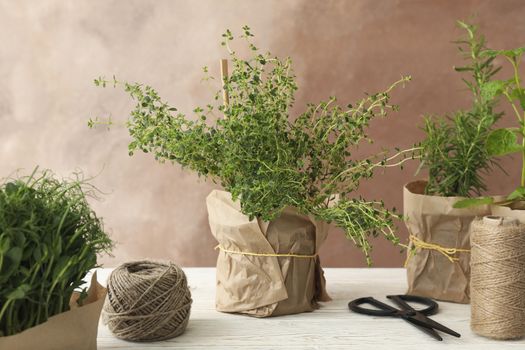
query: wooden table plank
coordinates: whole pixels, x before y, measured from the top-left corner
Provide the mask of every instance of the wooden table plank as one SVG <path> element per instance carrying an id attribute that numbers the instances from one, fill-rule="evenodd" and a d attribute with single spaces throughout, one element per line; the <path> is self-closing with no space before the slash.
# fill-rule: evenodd
<path id="1" fill-rule="evenodd" d="M 477 336 L 470 331 L 469 325 L 470 309 L 468 305 L 440 302 L 440 312 L 431 318 L 462 334 L 460 339 L 445 335 L 443 342 L 439 342 L 399 319 L 364 316 L 349 312 L 347 305 L 349 301 L 362 296 L 373 296 L 384 301 L 387 294 L 403 294 L 406 288 L 406 278 L 404 269 L 341 269 L 331 268 L 325 269 L 328 291 L 334 301 L 323 304 L 319 310 L 310 313 L 262 319 L 217 312 L 214 307 L 215 289 L 215 268 L 185 268 L 194 301 L 189 326 L 182 336 L 167 341 L 152 343 L 134 343 L 116 339 L 101 322 L 99 326 L 98 349 L 201 349 L 207 348 L 222 349 L 346 349 L 350 347 L 358 349 L 394 349 L 421 350 L 442 349 L 443 344 L 450 344 L 449 349 L 525 349 L 525 340 L 500 342 Z M 98 273 L 100 281 L 105 282 L 110 270 L 101 268 Z"/>

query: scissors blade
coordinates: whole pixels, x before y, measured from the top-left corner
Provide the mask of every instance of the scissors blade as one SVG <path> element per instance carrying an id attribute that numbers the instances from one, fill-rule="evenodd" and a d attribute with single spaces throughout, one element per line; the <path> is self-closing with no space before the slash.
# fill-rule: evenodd
<path id="1" fill-rule="evenodd" d="M 452 330 L 425 316 L 424 314 L 420 313 L 416 313 L 416 315 L 412 316 L 408 316 L 408 321 L 418 325 L 422 327 L 434 330 L 435 329 L 456 337 L 462 336 L 458 333 Z"/>
<path id="2" fill-rule="evenodd" d="M 422 322 L 411 316 L 407 316 L 409 317 L 403 317 L 403 319 L 419 329 L 424 332 L 431 336 L 439 341 L 442 341 L 443 339 L 433 328 Z"/>
<path id="3" fill-rule="evenodd" d="M 460 338 L 461 336 L 460 334 L 441 324 L 429 318 L 423 314 L 417 312 L 415 316 L 411 316 L 410 318 L 421 325 L 421 326 L 436 329 L 447 334 Z"/>

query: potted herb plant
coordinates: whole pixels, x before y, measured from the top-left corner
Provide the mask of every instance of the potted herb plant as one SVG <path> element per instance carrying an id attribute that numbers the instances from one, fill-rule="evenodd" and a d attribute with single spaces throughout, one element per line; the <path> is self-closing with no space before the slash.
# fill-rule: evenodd
<path id="1" fill-rule="evenodd" d="M 502 98 L 509 103 L 518 122 L 516 127 L 496 129 L 487 136 L 486 145 L 486 150 L 489 156 L 496 157 L 517 153 L 521 155 L 522 160 L 520 185 L 511 193 L 503 199 L 497 199 L 489 197 L 458 201 L 454 206 L 458 208 L 472 207 L 490 204 L 492 213 L 499 216 L 514 217 L 525 223 L 525 108 L 525 89 L 522 85 L 519 68 L 525 51 L 525 47 L 508 50 L 484 50 L 481 54 L 488 59 L 502 58 L 511 64 L 513 75 L 507 79 L 494 80 L 483 86 L 482 93 L 487 100 L 498 100 Z"/>
<path id="2" fill-rule="evenodd" d="M 408 254 L 406 263 L 408 282 L 408 293 L 430 297 L 441 300 L 463 303 L 469 303 L 470 250 L 469 225 L 476 216 L 490 214 L 489 206 L 485 205 L 467 209 L 454 207 L 455 203 L 462 199 L 480 195 L 487 189 L 483 178 L 496 164 L 485 147 L 487 138 L 501 114 L 494 111 L 495 101 L 484 93 L 486 87 L 491 85 L 493 76 L 501 69 L 493 64 L 494 58 L 484 55 L 485 39 L 478 32 L 475 26 L 459 21 L 458 25 L 466 31 L 466 37 L 456 42 L 462 55 L 468 60 L 466 66 L 454 68 L 457 71 L 470 73 L 471 79 L 463 79 L 472 94 L 472 105 L 470 109 L 457 111 L 453 114 L 442 117 L 426 117 L 423 129 L 427 137 L 419 146 L 420 168 L 428 170 L 428 180 L 411 182 L 404 187 L 404 215 L 410 238 Z"/>
<path id="3" fill-rule="evenodd" d="M 95 79 L 96 86 L 121 85 L 137 103 L 126 123 L 133 141 L 129 145 L 130 155 L 139 150 L 153 154 L 158 160 L 178 163 L 222 185 L 225 191 L 213 191 L 207 199 L 210 227 L 218 242 L 217 283 L 216 307 L 219 311 L 243 313 L 261 317 L 311 311 L 316 308 L 318 301 L 329 300 L 318 255 L 319 249 L 326 236 L 325 223 L 335 223 L 363 252 L 370 263 L 370 237 L 381 234 L 394 243 L 399 242 L 392 229 L 396 214 L 386 208 L 383 202 L 367 200 L 356 196 L 360 181 L 372 177 L 375 169 L 398 165 L 406 159 L 403 151 L 388 158 L 384 153 L 360 159 L 354 153 L 358 145 L 372 141 L 365 132 L 372 118 L 385 116 L 389 110 L 398 109 L 390 103 L 390 93 L 397 86 L 409 80 L 406 76 L 382 92 L 368 95 L 356 103 L 338 106 L 335 98 L 316 104 L 309 104 L 303 113 L 292 119 L 290 113 L 297 87 L 290 59 L 281 59 L 260 51 L 252 42 L 252 34 L 247 26 L 240 37 L 245 40 L 252 55 L 246 59 L 240 58 L 231 47 L 234 37 L 228 29 L 221 44 L 228 50 L 233 67 L 231 74 L 222 76 L 222 88 L 215 96 L 215 102 L 194 109 L 196 118 L 188 118 L 162 100 L 152 87 L 102 79 Z M 96 119 L 89 122 L 90 126 L 106 122 Z M 205 80 L 212 81 L 205 67 Z"/>
<path id="4" fill-rule="evenodd" d="M 85 198 L 94 190 L 80 179 L 59 181 L 50 171 L 40 172 L 36 170 L 31 176 L 5 180 L 0 187 L 0 349 L 96 349 L 96 339 L 98 320 L 105 293 L 104 289 L 93 279 L 89 290 L 79 288 L 84 284 L 83 279 L 90 270 L 97 266 L 97 254 L 109 251 L 113 244 L 103 229 L 101 221 L 90 208 Z"/>

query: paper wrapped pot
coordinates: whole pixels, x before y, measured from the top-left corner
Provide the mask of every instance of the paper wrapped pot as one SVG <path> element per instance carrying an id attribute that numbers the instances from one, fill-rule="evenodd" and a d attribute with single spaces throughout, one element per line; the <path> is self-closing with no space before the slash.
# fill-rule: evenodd
<path id="1" fill-rule="evenodd" d="M 218 257 L 216 283 L 216 310 L 224 312 L 241 313 L 259 317 L 266 317 L 312 311 L 318 307 L 318 302 L 331 300 L 325 291 L 325 280 L 317 253 L 327 234 L 325 223 L 318 223 L 311 218 L 300 214 L 293 208 L 286 208 L 278 218 L 270 223 L 255 219 L 251 220 L 240 211 L 240 203 L 232 201 L 230 193 L 214 190 L 207 198 L 207 204 L 210 227 L 221 248 Z M 278 254 L 292 254 L 302 257 L 282 256 L 274 256 Z"/>
<path id="2" fill-rule="evenodd" d="M 74 293 L 70 302 L 70 310 L 51 317 L 45 322 L 41 324 L 14 335 L 4 337 L 0 337 L 0 349 L 27 350 L 97 350 L 97 335 L 99 318 L 106 294 L 106 289 L 97 282 L 96 271 L 92 277 L 91 284 L 88 290 L 88 294 L 83 306 L 79 307 L 76 302 L 79 296 L 79 293 Z"/>
<path id="3" fill-rule="evenodd" d="M 415 255 L 410 255 L 406 265 L 407 271 L 408 289 L 407 293 L 432 298 L 439 300 L 461 303 L 469 303 L 470 261 L 470 237 L 469 230 L 471 222 L 478 216 L 490 215 L 490 209 L 488 205 L 459 209 L 453 208 L 453 204 L 464 198 L 460 197 L 447 197 L 424 195 L 426 181 L 415 181 L 406 185 L 404 189 L 404 216 L 406 225 L 410 234 L 423 242 L 449 249 L 457 249 L 462 251 L 449 256 L 455 260 L 452 261 L 436 249 L 415 249 Z"/>

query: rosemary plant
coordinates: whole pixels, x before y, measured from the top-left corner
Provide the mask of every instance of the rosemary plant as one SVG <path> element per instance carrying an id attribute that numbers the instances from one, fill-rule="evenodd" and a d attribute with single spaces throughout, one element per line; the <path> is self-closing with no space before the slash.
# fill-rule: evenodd
<path id="1" fill-rule="evenodd" d="M 483 177 L 497 164 L 491 157 L 485 145 L 488 136 L 501 114 L 494 111 L 496 101 L 482 92 L 492 83 L 491 78 L 501 69 L 493 65 L 494 57 L 483 54 L 486 49 L 484 36 L 480 34 L 475 26 L 459 21 L 458 25 L 466 31 L 466 37 L 456 42 L 460 51 L 469 62 L 464 66 L 454 68 L 459 72 L 468 72 L 472 75 L 470 80 L 462 79 L 473 95 L 472 106 L 468 111 L 456 111 L 453 116 L 435 117 L 426 117 L 424 127 L 426 138 L 421 144 L 420 156 L 421 162 L 420 168 L 427 168 L 429 175 L 428 183 L 425 194 L 447 196 L 466 196 L 479 195 L 487 189 Z"/>
<path id="2" fill-rule="evenodd" d="M 393 232 L 393 219 L 398 216 L 380 201 L 371 201 L 355 196 L 361 180 L 371 178 L 376 168 L 400 165 L 411 151 L 400 152 L 390 157 L 384 153 L 362 159 L 357 158 L 354 152 L 360 144 L 373 141 L 365 133 L 371 119 L 386 116 L 389 110 L 397 110 L 397 106 L 390 103 L 390 93 L 395 87 L 408 81 L 410 77 L 404 77 L 382 92 L 368 95 L 357 103 L 339 106 L 335 97 L 317 104 L 309 104 L 304 112 L 295 118 L 289 116 L 297 86 L 290 59 L 280 59 L 268 53 L 261 53 L 253 43 L 251 30 L 245 26 L 241 38 L 246 41 L 252 55 L 249 59 L 241 59 L 232 48 L 233 34 L 228 30 L 223 36 L 222 44 L 227 50 L 234 69 L 222 86 L 230 98 L 227 104 L 220 104 L 220 89 L 215 96 L 215 102 L 193 110 L 197 118 L 190 119 L 163 101 L 152 87 L 102 79 L 95 79 L 96 86 L 122 86 L 137 103 L 126 123 L 133 141 L 129 145 L 130 155 L 138 150 L 153 154 L 157 160 L 175 162 L 219 183 L 236 198 L 240 200 L 242 212 L 251 218 L 258 217 L 268 221 L 277 217 L 286 206 L 297 207 L 303 214 L 313 214 L 317 219 L 333 223 L 344 230 L 347 237 L 363 250 L 370 265 L 368 237 L 383 234 L 390 240 L 397 243 L 398 239 Z M 89 122 L 90 127 L 102 122 L 96 119 Z M 205 66 L 205 80 L 212 81 Z"/>
<path id="3" fill-rule="evenodd" d="M 83 182 L 80 178 L 70 181 L 59 181 L 48 171 L 40 172 L 36 170 L 31 176 L 7 180 L 0 187 L 0 337 L 15 334 L 44 322 L 51 316 L 68 310 L 71 294 L 85 282 L 81 280 L 89 270 L 97 266 L 97 253 L 108 252 L 113 245 L 103 230 L 101 221 L 90 208 L 85 197 L 93 192 L 93 188 Z"/>

